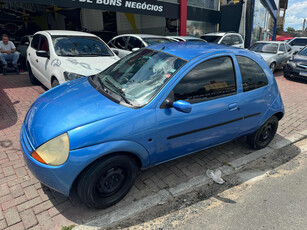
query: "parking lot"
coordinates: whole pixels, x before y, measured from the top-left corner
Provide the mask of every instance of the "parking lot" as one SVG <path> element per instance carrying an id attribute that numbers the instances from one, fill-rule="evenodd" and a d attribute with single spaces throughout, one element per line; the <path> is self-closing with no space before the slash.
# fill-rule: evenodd
<path id="1" fill-rule="evenodd" d="M 173 187 L 196 176 L 204 174 L 208 168 L 215 168 L 246 155 L 252 151 L 246 143 L 244 138 L 213 148 L 154 167 L 140 173 L 134 186 L 125 199 L 107 210 L 96 210 L 87 208 L 76 197 L 66 198 L 42 185 L 33 177 L 24 162 L 19 141 L 20 128 L 27 111 L 36 98 L 46 90 L 40 86 L 33 86 L 30 82 L 28 76 L 26 73 L 19 75 L 0 76 L 0 201 L 0 229 L 60 229 L 64 226 L 76 225 L 84 223 L 96 216 L 124 206 L 131 202 L 135 202 L 160 190 L 166 188 Z M 307 129 L 307 94 L 306 81 L 300 81 L 288 80 L 283 77 L 282 71 L 276 71 L 275 75 L 283 100 L 286 112 L 285 117 L 279 122 L 278 135 L 274 138 L 281 139 Z"/>

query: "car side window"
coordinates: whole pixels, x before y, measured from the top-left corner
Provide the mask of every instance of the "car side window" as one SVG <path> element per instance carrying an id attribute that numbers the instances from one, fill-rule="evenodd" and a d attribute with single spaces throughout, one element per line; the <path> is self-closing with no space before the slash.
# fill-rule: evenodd
<path id="1" fill-rule="evenodd" d="M 127 37 L 125 36 L 121 36 L 123 37 L 119 37 L 116 39 L 115 40 L 113 43 L 116 48 L 122 49 L 126 49 L 126 45 Z"/>
<path id="2" fill-rule="evenodd" d="M 286 51 L 285 48 L 284 44 L 281 44 L 279 48 L 279 51 L 284 52 Z"/>
<path id="3" fill-rule="evenodd" d="M 296 46 L 303 46 L 307 45 L 307 39 L 303 39 L 299 38 L 294 40 L 291 42 L 291 45 Z"/>
<path id="4" fill-rule="evenodd" d="M 141 41 L 141 40 L 135 37 L 131 36 L 129 39 L 128 46 L 128 50 L 132 51 L 133 48 L 140 48 L 144 47 L 144 46 Z"/>
<path id="5" fill-rule="evenodd" d="M 221 42 L 221 44 L 226 45 L 233 45 L 233 44 L 232 40 L 230 36 L 225 36 Z"/>
<path id="6" fill-rule="evenodd" d="M 39 45 L 39 49 L 37 50 L 46 51 L 48 52 L 49 51 L 49 47 L 47 38 L 45 36 L 41 36 L 41 41 Z"/>
<path id="7" fill-rule="evenodd" d="M 287 43 L 286 46 L 287 52 L 291 52 L 292 50 L 292 49 Z"/>
<path id="8" fill-rule="evenodd" d="M 240 37 L 236 35 L 231 35 L 232 41 L 232 42 L 234 45 L 238 45 L 242 43 Z"/>
<path id="9" fill-rule="evenodd" d="M 232 59 L 228 56 L 224 56 L 208 60 L 203 62 L 199 64 L 190 71 L 176 86 L 173 90 L 174 96 L 174 101 L 181 100 L 187 101 L 192 104 L 216 98 L 234 94 L 236 93 L 236 81 L 233 63 Z"/>
<path id="10" fill-rule="evenodd" d="M 34 36 L 31 43 L 31 47 L 36 50 L 38 50 L 39 43 L 40 39 L 40 35 L 38 34 Z"/>
<path id="11" fill-rule="evenodd" d="M 268 80 L 264 72 L 260 66 L 254 61 L 249 58 L 242 56 L 237 56 L 237 60 L 239 65 L 242 79 L 243 88 L 243 92 L 251 91 L 252 90 L 263 87 L 267 85 L 268 85 Z"/>

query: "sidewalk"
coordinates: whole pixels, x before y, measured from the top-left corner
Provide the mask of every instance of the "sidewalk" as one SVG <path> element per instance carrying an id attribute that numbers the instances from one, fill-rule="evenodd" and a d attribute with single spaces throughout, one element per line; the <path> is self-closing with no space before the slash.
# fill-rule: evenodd
<path id="1" fill-rule="evenodd" d="M 139 175 L 134 186 L 125 199 L 120 202 L 115 206 L 105 210 L 99 210 L 89 209 L 74 197 L 69 199 L 41 185 L 30 173 L 23 161 L 19 143 L 19 131 L 27 110 L 38 96 L 45 91 L 41 86 L 31 86 L 26 73 L 19 76 L 10 75 L 6 76 L 0 75 L 0 206 L 0 229 L 59 229 L 63 226 L 76 225 L 87 222 L 93 218 L 124 207 L 145 197 L 155 194 L 161 190 L 175 186 L 205 173 L 208 168 L 216 168 L 242 157 L 252 152 L 244 139 L 237 140 L 227 144 L 213 148 L 146 170 Z M 276 140 L 280 140 L 294 134 L 307 129 L 307 85 L 301 82 L 290 81 L 281 76 L 282 72 L 276 72 L 276 79 L 283 98 L 286 111 L 286 115 L 280 123 Z"/>

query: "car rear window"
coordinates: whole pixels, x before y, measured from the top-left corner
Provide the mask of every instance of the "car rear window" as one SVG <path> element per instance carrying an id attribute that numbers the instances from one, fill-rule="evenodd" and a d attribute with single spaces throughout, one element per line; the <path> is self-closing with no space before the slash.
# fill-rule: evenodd
<path id="1" fill-rule="evenodd" d="M 243 92 L 245 92 L 260 88 L 265 86 L 268 85 L 268 80 L 263 70 L 262 69 L 256 62 L 249 58 L 242 56 L 237 56 L 237 60 L 239 64 L 242 80 L 243 88 Z"/>

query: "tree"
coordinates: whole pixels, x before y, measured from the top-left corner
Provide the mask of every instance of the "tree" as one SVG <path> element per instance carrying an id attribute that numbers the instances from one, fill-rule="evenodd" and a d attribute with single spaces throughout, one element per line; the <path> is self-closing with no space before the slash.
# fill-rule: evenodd
<path id="1" fill-rule="evenodd" d="M 291 32 L 289 33 L 294 32 L 295 32 L 295 29 L 292 27 L 287 27 L 287 32 Z"/>

